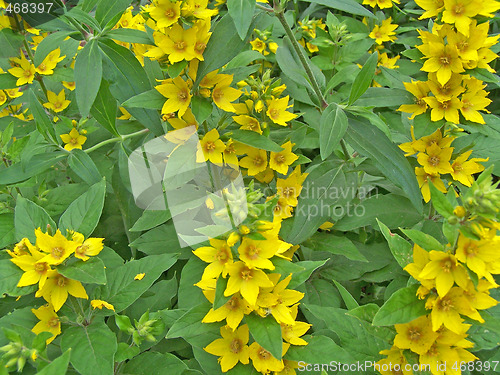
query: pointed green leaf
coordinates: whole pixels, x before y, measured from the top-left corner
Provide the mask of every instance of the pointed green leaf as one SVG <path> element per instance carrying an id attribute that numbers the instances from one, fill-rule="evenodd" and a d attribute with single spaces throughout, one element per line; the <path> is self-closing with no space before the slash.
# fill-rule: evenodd
<path id="1" fill-rule="evenodd" d="M 361 70 L 356 77 L 353 83 L 350 94 L 348 104 L 350 105 L 354 103 L 360 97 L 364 94 L 367 89 L 371 86 L 377 65 L 378 59 L 378 52 L 375 52 L 370 56 Z"/>
<path id="2" fill-rule="evenodd" d="M 88 42 L 78 54 L 75 60 L 74 74 L 75 76 L 75 84 L 76 100 L 82 116 L 87 117 L 98 93 L 102 77 L 102 60 L 98 45 L 97 40 L 93 39 Z"/>

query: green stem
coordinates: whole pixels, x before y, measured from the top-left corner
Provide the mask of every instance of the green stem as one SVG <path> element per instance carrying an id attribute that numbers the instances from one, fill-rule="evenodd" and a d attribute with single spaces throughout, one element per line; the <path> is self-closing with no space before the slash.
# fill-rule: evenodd
<path id="1" fill-rule="evenodd" d="M 306 57 L 303 52 L 291 29 L 286 20 L 283 9 L 274 12 L 284 29 L 292 44 L 295 51 L 299 57 L 301 63 L 304 68 L 313 88 L 322 109 L 325 109 L 328 105 L 321 91 L 313 73 L 310 67 Z"/>
<path id="2" fill-rule="evenodd" d="M 340 144 L 342 148 L 344 155 L 346 161 L 350 160 L 350 155 L 347 149 L 347 146 L 344 139 L 341 139 L 340 142 Z"/>
<path id="3" fill-rule="evenodd" d="M 93 146 L 88 149 L 84 150 L 85 153 L 89 153 L 106 145 L 111 143 L 120 142 L 133 137 L 144 134 L 149 132 L 149 129 L 144 129 L 133 133 L 114 138 L 108 139 L 97 144 Z"/>

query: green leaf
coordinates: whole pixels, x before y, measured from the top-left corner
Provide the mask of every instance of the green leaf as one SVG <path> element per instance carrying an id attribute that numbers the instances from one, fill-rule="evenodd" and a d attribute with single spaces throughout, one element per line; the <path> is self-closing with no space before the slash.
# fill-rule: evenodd
<path id="1" fill-rule="evenodd" d="M 343 209 L 346 204 L 352 200 L 356 191 L 356 182 L 352 172 L 346 176 L 343 171 L 342 166 L 337 167 L 330 164 L 331 163 L 324 162 L 311 171 L 306 178 L 303 188 L 298 200 L 298 204 L 295 210 L 295 215 L 290 233 L 286 236 L 286 241 L 293 244 L 298 244 L 306 240 L 326 221 L 335 215 L 337 208 Z"/>
<path id="2" fill-rule="evenodd" d="M 15 234 L 16 230 L 14 224 L 14 214 L 10 213 L 4 213 L 0 215 L 0 248 L 3 248 L 15 242 L 16 238 Z"/>
<path id="3" fill-rule="evenodd" d="M 354 363 L 355 361 L 352 355 L 346 350 L 333 341 L 330 337 L 315 334 L 314 336 L 305 336 L 308 346 L 299 346 L 291 345 L 286 354 L 286 359 L 294 361 L 316 364 L 324 363 L 326 358 L 335 358 L 335 361 L 342 363 Z"/>
<path id="4" fill-rule="evenodd" d="M 396 228 L 401 225 L 406 226 L 412 226 L 422 220 L 423 216 L 416 211 L 409 200 L 405 197 L 391 193 L 385 195 L 377 194 L 352 205 L 349 212 L 335 224 L 335 229 L 346 231 L 361 227 L 370 225 L 376 228 L 377 224 L 376 219 L 384 221 L 391 228 Z"/>
<path id="5" fill-rule="evenodd" d="M 220 337 L 220 332 L 219 328 L 224 324 L 220 323 L 203 323 L 201 322 L 204 316 L 208 313 L 210 306 L 208 303 L 203 303 L 190 309 L 179 318 L 174 323 L 167 333 L 166 338 L 168 339 L 181 337 L 188 342 L 194 347 L 202 348 Z"/>
<path id="6" fill-rule="evenodd" d="M 375 16 L 360 4 L 353 0 L 304 0 L 304 1 L 318 4 L 323 5 L 329 8 L 337 9 L 348 13 L 365 16 L 366 17 L 375 18 Z"/>
<path id="7" fill-rule="evenodd" d="M 255 341 L 261 346 L 272 354 L 276 359 L 281 360 L 282 356 L 282 341 L 281 326 L 271 314 L 264 318 L 256 314 L 253 313 L 246 316 L 245 320 L 248 325 L 250 333 Z"/>
<path id="8" fill-rule="evenodd" d="M 30 87 L 28 95 L 28 99 L 31 112 L 32 113 L 38 130 L 49 143 L 54 143 L 59 144 L 59 141 L 56 136 L 54 126 L 52 122 L 47 115 L 43 107 L 40 103 L 38 99 L 32 89 Z"/>
<path id="9" fill-rule="evenodd" d="M 349 97 L 348 104 L 351 105 L 360 97 L 364 94 L 367 89 L 371 86 L 373 78 L 375 75 L 375 71 L 377 66 L 378 58 L 378 52 L 375 52 L 370 56 L 361 70 L 356 77 L 353 83 Z"/>
<path id="10" fill-rule="evenodd" d="M 65 16 L 73 18 L 76 21 L 82 24 L 86 24 L 88 25 L 97 32 L 96 34 L 101 32 L 103 30 L 102 29 L 99 24 L 95 19 L 95 18 L 90 15 L 79 7 L 73 7 L 70 11 L 65 13 Z"/>
<path id="11" fill-rule="evenodd" d="M 110 84 L 110 90 L 114 97 L 121 103 L 125 102 L 132 97 L 152 89 L 147 75 L 143 68 L 133 53 L 126 48 L 118 45 L 110 40 L 100 40 L 99 43 L 103 57 L 103 67 L 104 77 Z M 158 112 L 159 111 L 143 108 L 130 108 L 129 112 L 135 118 L 155 135 L 160 137 L 164 132 Z"/>
<path id="12" fill-rule="evenodd" d="M 108 282 L 104 292 L 104 299 L 113 305 L 117 313 L 122 311 L 138 299 L 144 292 L 148 290 L 155 281 L 160 277 L 162 273 L 170 268 L 175 263 L 177 258 L 176 254 L 165 254 L 161 255 L 153 255 L 137 260 L 133 260 L 126 263 L 120 267 L 109 271 L 107 278 Z M 145 273 L 143 280 L 134 280 L 135 276 L 141 273 Z"/>
<path id="13" fill-rule="evenodd" d="M 227 0 L 227 6 L 229 14 L 233 20 L 234 24 L 241 39 L 245 40 L 249 28 L 252 21 L 252 17 L 254 13 L 256 2 L 249 0 Z"/>
<path id="14" fill-rule="evenodd" d="M 37 372 L 37 375 L 66 375 L 68 367 L 72 348 L 67 349 L 61 356 L 55 359 L 49 364 L 41 370 Z"/>
<path id="15" fill-rule="evenodd" d="M 15 216 L 16 240 L 19 241 L 26 236 L 34 245 L 36 238 L 35 233 L 35 229 L 40 228 L 44 232 L 49 224 L 55 232 L 56 227 L 55 223 L 44 209 L 33 202 L 23 197 L 19 196 L 18 195 L 15 210 Z"/>
<path id="16" fill-rule="evenodd" d="M 210 100 L 206 98 L 202 98 L 201 96 L 193 96 L 191 100 L 191 106 L 192 112 L 196 120 L 199 124 L 203 123 L 211 114 L 213 110 L 213 106 Z"/>
<path id="17" fill-rule="evenodd" d="M 344 286 L 335 280 L 332 280 L 336 286 L 339 291 L 346 306 L 348 310 L 351 310 L 356 308 L 359 307 L 359 304 Z"/>
<path id="18" fill-rule="evenodd" d="M 8 185 L 24 181 L 36 175 L 41 174 L 61 160 L 68 156 L 68 152 L 55 152 L 36 155 L 36 158 L 32 158 L 25 168 L 21 163 L 17 163 L 0 171 L 0 185 Z"/>
<path id="19" fill-rule="evenodd" d="M 150 210 L 145 210 L 142 215 L 134 224 L 134 225 L 128 230 L 132 232 L 137 231 L 143 231 L 151 229 L 160 225 L 171 219 L 171 214 L 169 210 L 154 211 Z"/>
<path id="20" fill-rule="evenodd" d="M 283 148 L 264 135 L 259 134 L 253 131 L 249 130 L 238 129 L 231 132 L 231 138 L 237 141 L 250 146 L 268 151 L 279 152 L 283 150 Z"/>
<path id="21" fill-rule="evenodd" d="M 346 139 L 353 148 L 361 154 L 370 158 L 377 163 L 377 168 L 391 181 L 403 190 L 419 213 L 423 211 L 422 197 L 420 191 L 415 175 L 414 171 L 400 149 L 389 140 L 381 130 L 369 124 L 365 124 L 357 120 L 349 119 L 349 126 L 346 135 Z"/>
<path id="22" fill-rule="evenodd" d="M 249 27 L 248 35 L 242 40 L 239 35 L 234 24 L 233 20 L 229 14 L 225 14 L 215 26 L 209 41 L 203 54 L 204 60 L 199 65 L 196 81 L 194 82 L 193 89 L 196 89 L 199 83 L 205 76 L 207 74 L 221 67 L 227 63 L 237 55 L 247 45 L 247 41 L 251 34 L 253 27 Z"/>
<path id="23" fill-rule="evenodd" d="M 102 181 L 90 187 L 90 189 L 84 194 L 75 200 L 61 216 L 59 222 L 59 227 L 62 231 L 65 229 L 73 230 L 82 233 L 85 237 L 89 237 L 94 230 L 98 223 L 103 209 L 106 189 L 106 183 L 104 179 Z"/>
<path id="24" fill-rule="evenodd" d="M 129 245 L 138 249 L 148 255 L 155 255 L 169 253 L 181 253 L 182 249 L 180 248 L 179 243 L 173 222 L 168 222 L 152 229 L 142 235 Z M 136 231 L 137 227 L 133 230 Z"/>
<path id="25" fill-rule="evenodd" d="M 71 350 L 71 365 L 82 375 L 113 374 L 114 364 L 114 356 L 117 349 L 117 339 L 115 335 L 104 322 L 94 320 L 90 325 L 84 326 L 71 326 L 66 329 L 62 335 L 61 340 L 61 349 L 65 351 Z"/>
<path id="26" fill-rule="evenodd" d="M 336 236 L 336 235 L 324 232 L 317 232 L 307 240 L 302 245 L 315 251 L 326 251 L 338 255 L 342 255 L 351 260 L 357 261 L 368 262 L 368 260 L 359 251 L 352 241 L 344 236 Z"/>
<path id="27" fill-rule="evenodd" d="M 157 109 L 155 110 L 161 109 L 163 105 L 167 99 L 162 95 L 155 89 L 150 90 L 132 97 L 124 102 L 121 106 L 128 108 L 140 108 Z"/>
<path id="28" fill-rule="evenodd" d="M 443 245 L 437 240 L 433 237 L 420 231 L 412 229 L 406 229 L 398 228 L 415 243 L 422 247 L 424 249 L 428 251 L 434 250 L 439 251 L 443 251 Z"/>
<path id="29" fill-rule="evenodd" d="M 99 24 L 103 27 L 118 14 L 124 12 L 130 4 L 130 0 L 115 0 L 111 2 L 105 1 L 100 1 L 97 6 L 95 14 L 95 17 Z"/>
<path id="30" fill-rule="evenodd" d="M 116 128 L 116 120 L 117 104 L 116 100 L 111 93 L 109 87 L 109 83 L 103 79 L 96 97 L 92 107 L 91 106 L 90 112 L 97 122 L 114 135 L 118 136 L 119 134 Z"/>
<path id="31" fill-rule="evenodd" d="M 0 74 L 0 89 L 9 89 L 16 88 L 16 86 L 17 78 L 9 74 L 7 74 L 3 73 L 5 74 Z"/>
<path id="32" fill-rule="evenodd" d="M 373 87 L 369 87 L 363 95 L 356 101 L 356 105 L 360 106 L 379 107 L 393 107 L 398 106 L 405 104 L 413 104 L 413 96 L 408 91 L 400 89 L 392 88 Z"/>
<path id="33" fill-rule="evenodd" d="M 103 262 L 100 258 L 96 257 L 92 257 L 86 261 L 81 260 L 77 260 L 71 263 L 63 265 L 58 267 L 58 272 L 64 276 L 71 279 L 79 281 L 85 283 L 90 283 L 103 285 L 106 284 L 106 278 L 105 267 Z"/>
<path id="34" fill-rule="evenodd" d="M 348 120 L 343 110 L 337 104 L 330 104 L 325 111 L 321 114 L 319 133 L 321 158 L 324 160 L 333 152 L 335 148 L 339 146 L 339 143 L 346 131 L 348 126 Z"/>
<path id="35" fill-rule="evenodd" d="M 391 326 L 397 324 L 402 324 L 407 323 L 419 317 L 428 313 L 428 312 L 425 308 L 425 301 L 418 298 L 416 294 L 419 284 L 415 284 L 397 291 L 387 300 L 374 317 L 372 324 L 376 326 Z"/>
<path id="36" fill-rule="evenodd" d="M 154 44 L 151 40 L 146 32 L 139 30 L 127 28 L 119 28 L 108 31 L 105 35 L 110 38 L 124 42 L 131 43 L 137 43 L 149 45 L 153 45 Z"/>
<path id="37" fill-rule="evenodd" d="M 295 52 L 288 37 L 285 37 L 282 44 L 278 48 L 276 52 L 276 60 L 282 72 L 286 77 L 290 79 L 296 83 L 300 86 L 306 87 L 310 92 L 314 92 L 312 86 L 302 65 L 299 58 Z M 310 68 L 315 65 L 309 63 Z"/>
<path id="38" fill-rule="evenodd" d="M 231 298 L 232 297 L 225 297 L 224 294 L 225 289 L 226 291 L 228 279 L 226 278 L 220 277 L 217 279 L 215 293 L 213 304 L 213 309 L 216 310 L 221 307 L 228 302 Z"/>
<path id="39" fill-rule="evenodd" d="M 316 261 L 307 261 L 291 262 L 287 260 L 283 259 L 277 259 L 273 261 L 275 268 L 275 272 L 285 276 L 292 274 L 292 278 L 288 286 L 289 289 L 293 289 L 298 287 L 308 280 L 313 272 L 325 264 L 328 260 Z"/>
<path id="40" fill-rule="evenodd" d="M 0 58 L 8 58 L 15 57 L 19 55 L 19 51 L 23 43 L 23 36 L 17 33 L 10 29 L 5 27 L 0 32 L 0 44 L 2 47 L 0 50 Z M 9 18 L 5 21 L 9 22 Z M 17 17 L 17 15 L 14 16 Z"/>
<path id="41" fill-rule="evenodd" d="M 453 215 L 454 208 L 451 203 L 447 198 L 446 195 L 439 191 L 431 181 L 429 181 L 429 187 L 431 196 L 431 200 L 432 204 L 438 213 L 442 215 L 446 219 Z"/>
<path id="42" fill-rule="evenodd" d="M 161 353 L 150 351 L 141 354 L 127 363 L 123 371 L 124 374 L 145 375 L 153 375 L 176 374 L 184 374 L 184 370 L 188 370 L 188 366 L 180 359 L 176 356 L 170 353 Z"/>
<path id="43" fill-rule="evenodd" d="M 96 39 L 91 39 L 78 54 L 75 60 L 74 75 L 75 73 L 75 85 L 76 99 L 80 112 L 83 117 L 87 117 L 99 91 L 102 77 L 102 60 L 98 44 Z"/>
<path id="44" fill-rule="evenodd" d="M 102 177 L 95 164 L 88 154 L 83 151 L 79 149 L 73 149 L 70 154 L 68 158 L 68 164 L 73 171 L 84 181 L 88 184 L 91 185 L 95 184 L 101 181 Z"/>
<path id="45" fill-rule="evenodd" d="M 381 231 L 388 243 L 391 251 L 398 264 L 403 268 L 407 265 L 413 262 L 412 245 L 407 241 L 397 234 L 391 233 L 388 227 L 380 221 L 376 219 Z"/>

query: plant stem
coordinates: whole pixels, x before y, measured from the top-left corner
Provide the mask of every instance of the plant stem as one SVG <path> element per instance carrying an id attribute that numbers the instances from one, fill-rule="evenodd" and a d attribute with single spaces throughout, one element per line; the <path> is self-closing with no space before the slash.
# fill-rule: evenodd
<path id="1" fill-rule="evenodd" d="M 142 129 L 142 130 L 132 133 L 118 137 L 108 139 L 97 144 L 93 146 L 88 149 L 84 150 L 85 153 L 89 153 L 108 144 L 123 141 L 129 138 L 144 134 L 149 132 L 149 129 Z"/>
<path id="2" fill-rule="evenodd" d="M 284 29 L 292 44 L 295 51 L 299 57 L 300 60 L 312 85 L 314 91 L 317 97 L 321 107 L 321 109 L 325 109 L 328 105 L 322 93 L 311 69 L 308 62 L 306 57 L 303 52 L 291 29 L 286 20 L 283 8 L 278 11 L 274 12 Z"/>
<path id="3" fill-rule="evenodd" d="M 345 158 L 346 161 L 350 160 L 350 155 L 347 149 L 347 147 L 344 139 L 341 139 L 340 142 L 340 144 L 342 148 Z"/>

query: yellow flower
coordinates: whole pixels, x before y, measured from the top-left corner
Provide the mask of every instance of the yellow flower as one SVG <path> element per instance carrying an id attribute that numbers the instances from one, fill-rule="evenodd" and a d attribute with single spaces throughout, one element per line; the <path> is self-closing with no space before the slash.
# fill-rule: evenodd
<path id="1" fill-rule="evenodd" d="M 436 17 L 444 8 L 444 0 L 415 0 L 415 1 L 419 7 L 425 10 L 425 12 L 418 19 L 432 18 Z"/>
<path id="2" fill-rule="evenodd" d="M 62 61 L 66 56 L 60 56 L 60 48 L 58 48 L 48 54 L 42 62 L 35 70 L 38 73 L 42 75 L 49 75 L 53 74 L 53 70 L 56 66 L 58 62 Z"/>
<path id="3" fill-rule="evenodd" d="M 155 1 L 155 5 L 149 13 L 149 14 L 156 22 L 157 29 L 161 29 L 172 25 L 177 22 L 180 16 L 180 9 L 181 1 L 160 0 Z"/>
<path id="4" fill-rule="evenodd" d="M 228 266 L 233 263 L 233 258 L 231 249 L 225 240 L 210 239 L 211 247 L 201 247 L 192 252 L 204 262 L 211 263 L 206 267 L 202 276 L 202 279 L 207 279 L 216 278 L 220 275 L 226 277 L 228 270 Z"/>
<path id="5" fill-rule="evenodd" d="M 474 285 L 472 281 L 470 281 L 468 287 L 464 292 L 465 297 L 467 298 L 472 308 L 480 310 L 484 310 L 497 305 L 499 302 L 497 301 L 489 295 L 489 289 L 498 288 L 497 284 L 484 279 L 480 279 L 477 284 L 477 289 Z"/>
<path id="6" fill-rule="evenodd" d="M 461 102 L 460 111 L 466 120 L 477 123 L 485 124 L 483 116 L 478 112 L 482 110 L 489 112 L 486 109 L 486 107 L 493 102 L 485 96 L 488 95 L 486 91 L 482 90 L 475 93 L 465 93 L 461 98 Z"/>
<path id="7" fill-rule="evenodd" d="M 283 340 L 293 345 L 299 345 L 303 346 L 309 344 L 305 340 L 301 338 L 309 329 L 311 326 L 311 324 L 299 321 L 295 321 L 294 324 L 287 324 L 281 323 L 281 328 Z M 298 310 L 298 303 L 290 307 L 290 312 L 293 319 L 295 320 L 297 316 Z"/>
<path id="8" fill-rule="evenodd" d="M 202 20 L 198 20 L 193 27 L 196 31 L 196 38 L 194 46 L 194 53 L 196 58 L 201 61 L 204 61 L 203 54 L 204 51 L 211 35 L 210 31 L 210 22 Z"/>
<path id="9" fill-rule="evenodd" d="M 441 174 L 452 173 L 453 170 L 449 162 L 453 151 L 453 147 L 441 148 L 435 143 L 426 149 L 427 153 L 419 153 L 417 157 L 419 164 L 423 166 L 426 173 L 431 174 Z"/>
<path id="10" fill-rule="evenodd" d="M 139 281 L 140 281 L 145 277 L 145 273 L 141 273 L 137 274 L 134 278 L 134 280 Z"/>
<path id="11" fill-rule="evenodd" d="M 268 374 L 273 371 L 278 373 L 284 369 L 284 364 L 282 358 L 278 359 L 273 356 L 270 352 L 265 349 L 256 342 L 255 342 L 250 345 L 249 350 L 249 354 L 253 365 L 255 369 L 263 374 Z M 288 350 L 289 344 L 287 343 L 283 343 L 283 354 Z"/>
<path id="12" fill-rule="evenodd" d="M 247 156 L 246 156 L 240 160 L 240 166 L 247 169 L 248 175 L 253 176 L 265 170 L 267 166 L 267 154 L 265 150 L 257 149 L 258 148 L 249 147 L 247 151 Z"/>
<path id="13" fill-rule="evenodd" d="M 0 90 L 0 105 L 4 104 L 7 100 L 7 96 L 3 90 Z"/>
<path id="14" fill-rule="evenodd" d="M 370 6 L 373 8 L 374 8 L 378 5 L 380 9 L 389 8 L 390 8 L 393 6 L 393 2 L 397 4 L 399 4 L 399 0 L 363 0 L 363 3 L 361 4 L 365 4 Z"/>
<path id="15" fill-rule="evenodd" d="M 432 324 L 432 328 L 435 332 L 443 325 L 454 333 L 461 334 L 467 326 L 462 325 L 463 320 L 459 315 L 465 315 L 482 323 L 484 321 L 476 310 L 472 308 L 464 293 L 464 289 L 457 287 L 453 287 L 447 294 L 447 295 L 441 298 L 434 296 L 430 296 L 426 303 L 426 308 L 432 308 L 431 314 Z"/>
<path id="16" fill-rule="evenodd" d="M 263 268 L 271 270 L 275 270 L 275 267 L 269 259 L 275 255 L 277 249 L 275 241 L 263 240 L 261 241 L 257 240 L 253 240 L 247 237 L 245 237 L 238 248 L 239 258 L 241 260 L 250 268 Z"/>
<path id="17" fill-rule="evenodd" d="M 115 309 L 113 305 L 108 303 L 108 302 L 101 300 L 92 300 L 91 303 L 92 308 L 94 309 L 98 308 L 98 309 L 102 310 L 103 307 L 109 310 L 111 310 L 115 311 Z"/>
<path id="18" fill-rule="evenodd" d="M 464 35 L 467 36 L 469 35 L 469 26 L 472 20 L 470 19 L 477 15 L 481 7 L 482 6 L 476 2 L 478 1 L 470 0 L 444 0 L 444 10 L 442 16 L 442 21 L 449 24 L 454 24 L 457 30 Z"/>
<path id="19" fill-rule="evenodd" d="M 277 179 L 277 191 L 279 195 L 285 199 L 286 203 L 292 206 L 297 206 L 298 202 L 298 198 L 301 192 L 303 183 L 308 174 L 306 173 L 302 174 L 300 166 L 299 164 L 294 170 L 286 179 Z"/>
<path id="20" fill-rule="evenodd" d="M 240 291 L 241 296 L 253 307 L 256 303 L 259 292 L 259 288 L 262 287 L 266 288 L 273 287 L 273 284 L 266 274 L 262 270 L 249 268 L 244 262 L 238 261 L 228 266 L 229 276 L 227 287 L 224 293 L 226 297 L 231 296 Z"/>
<path id="21" fill-rule="evenodd" d="M 43 332 L 47 332 L 52 333 L 53 336 L 47 339 L 46 342 L 47 345 L 53 341 L 61 332 L 61 324 L 59 318 L 50 303 L 35 309 L 31 309 L 32 313 L 40 320 L 33 328 L 32 331 L 37 335 Z"/>
<path id="22" fill-rule="evenodd" d="M 221 366 L 222 372 L 226 372 L 234 367 L 239 361 L 243 364 L 249 364 L 249 346 L 248 348 L 249 333 L 248 326 L 245 324 L 240 327 L 235 331 L 227 325 L 220 328 L 220 331 L 222 338 L 214 341 L 204 348 L 205 351 L 214 355 L 219 356 L 218 361 Z"/>
<path id="23" fill-rule="evenodd" d="M 213 90 L 212 95 L 213 102 L 221 109 L 227 112 L 235 112 L 232 102 L 239 98 L 243 92 L 234 88 L 230 87 L 233 77 L 232 75 L 224 75 L 224 77 L 218 81 Z"/>
<path id="24" fill-rule="evenodd" d="M 441 43 L 434 43 L 430 42 L 428 46 L 429 50 L 425 57 L 429 59 L 424 64 L 421 70 L 427 72 L 436 72 L 438 82 L 442 85 L 448 82 L 452 75 L 452 73 L 460 73 L 464 72 L 464 68 L 456 47 L 451 45 L 444 45 Z"/>
<path id="25" fill-rule="evenodd" d="M 81 282 L 69 279 L 60 274 L 56 271 L 50 271 L 47 280 L 42 288 L 37 291 L 35 295 L 37 297 L 43 297 L 45 300 L 53 305 L 56 312 L 63 306 L 68 297 L 68 293 L 78 298 L 87 299 L 89 298 Z"/>
<path id="26" fill-rule="evenodd" d="M 373 29 L 369 35 L 370 38 L 375 39 L 375 42 L 380 45 L 388 41 L 394 42 L 396 39 L 394 30 L 398 29 L 398 24 L 391 24 L 392 18 L 393 17 L 389 17 L 389 18 L 383 21 L 381 25 L 375 25 Z"/>
<path id="27" fill-rule="evenodd" d="M 32 84 L 35 74 L 35 66 L 28 61 L 22 52 L 20 59 L 13 60 L 18 63 L 20 66 L 9 69 L 8 72 L 18 79 L 16 82 L 16 86 L 21 86 L 27 84 Z"/>
<path id="28" fill-rule="evenodd" d="M 184 5 L 182 9 L 182 15 L 185 17 L 193 16 L 200 19 L 208 19 L 217 14 L 219 10 L 215 9 L 207 9 L 208 0 L 187 0 Z"/>
<path id="29" fill-rule="evenodd" d="M 24 273 L 16 286 L 22 287 L 39 283 L 40 288 L 43 286 L 47 278 L 48 273 L 51 269 L 50 265 L 44 261 L 40 261 L 45 255 L 32 245 L 30 244 L 28 239 L 26 239 L 30 254 L 16 256 L 10 260 L 25 272 Z"/>
<path id="30" fill-rule="evenodd" d="M 163 39 L 159 46 L 168 56 L 169 61 L 171 64 L 184 60 L 189 61 L 195 58 L 194 48 L 196 41 L 196 34 L 197 30 L 194 28 L 185 29 L 176 22 L 167 32 L 167 38 Z"/>
<path id="31" fill-rule="evenodd" d="M 83 235 L 81 233 L 75 232 L 72 237 L 72 240 L 78 244 L 78 246 L 75 250 L 75 257 L 80 259 L 84 261 L 88 260 L 90 256 L 96 256 L 102 251 L 103 247 L 103 242 L 104 238 L 89 238 L 85 240 Z"/>
<path id="32" fill-rule="evenodd" d="M 447 191 L 442 180 L 440 178 L 438 173 L 434 174 L 430 174 L 425 172 L 424 168 L 415 167 L 415 172 L 418 184 L 421 190 L 422 195 L 426 203 L 430 201 L 430 192 L 429 181 L 431 181 L 438 190 L 444 193 L 448 192 Z"/>
<path id="33" fill-rule="evenodd" d="M 273 122 L 279 125 L 286 126 L 288 125 L 286 123 L 296 118 L 296 115 L 285 110 L 290 107 L 288 104 L 289 100 L 289 96 L 278 99 L 273 98 L 267 102 L 268 108 L 266 113 Z"/>
<path id="34" fill-rule="evenodd" d="M 236 142 L 231 139 L 230 140 L 226 142 L 225 148 L 223 152 L 224 163 L 229 166 L 236 169 L 238 165 L 237 150 Z"/>
<path id="35" fill-rule="evenodd" d="M 185 113 L 182 117 L 176 117 L 168 118 L 167 120 L 171 126 L 175 129 L 180 129 L 191 126 L 195 126 L 197 130 L 198 128 L 198 123 L 196 119 L 192 113 L 191 108 L 188 107 Z"/>
<path id="36" fill-rule="evenodd" d="M 458 262 L 456 257 L 452 254 L 439 251 L 433 250 L 429 252 L 429 262 L 425 266 L 418 276 L 422 279 L 428 279 L 435 280 L 436 288 L 439 296 L 444 297 L 450 290 L 455 283 L 465 289 L 469 280 L 466 269 Z"/>
<path id="37" fill-rule="evenodd" d="M 409 349 L 418 354 L 425 354 L 430 348 L 438 337 L 437 333 L 433 331 L 431 319 L 427 314 L 405 324 L 396 324 L 395 327 L 397 334 L 394 340 L 394 344 L 397 348 L 404 349 Z"/>
<path id="38" fill-rule="evenodd" d="M 59 265 L 73 253 L 78 245 L 77 243 L 67 240 L 61 233 L 58 228 L 54 237 L 42 232 L 39 228 L 35 230 L 37 248 L 38 247 L 42 252 L 49 253 L 39 260 L 41 262 L 45 262 L 50 265 Z"/>
<path id="39" fill-rule="evenodd" d="M 291 314 L 290 307 L 295 304 L 303 298 L 304 294 L 296 290 L 286 289 L 293 275 L 290 275 L 281 281 L 279 281 L 281 274 L 269 274 L 269 279 L 275 284 L 273 288 L 261 291 L 257 299 L 257 305 L 261 308 L 260 312 L 264 315 L 270 312 L 278 323 L 294 325 L 295 321 Z"/>
<path id="40" fill-rule="evenodd" d="M 76 85 L 74 81 L 70 82 L 65 81 L 61 81 L 61 82 L 63 86 L 71 91 L 73 91 L 75 89 Z"/>
<path id="41" fill-rule="evenodd" d="M 253 117 L 246 115 L 240 115 L 238 116 L 234 116 L 232 117 L 235 122 L 240 125 L 240 129 L 249 130 L 254 131 L 262 135 L 262 131 L 258 120 Z"/>
<path id="42" fill-rule="evenodd" d="M 281 174 L 286 175 L 288 170 L 289 166 L 299 158 L 291 151 L 293 144 L 289 141 L 281 146 L 284 150 L 277 152 L 270 152 L 270 159 L 269 164 L 270 168 Z"/>
<path id="43" fill-rule="evenodd" d="M 477 274 L 479 278 L 485 277 L 490 283 L 495 283 L 495 281 L 488 269 L 488 265 L 497 261 L 500 259 L 500 255 L 498 252 L 498 241 L 486 239 L 483 239 L 479 241 L 476 241 L 459 234 L 458 245 L 456 252 L 456 258 L 467 265 L 469 269 Z M 496 273 L 500 273 L 498 269 Z"/>
<path id="44" fill-rule="evenodd" d="M 249 305 L 247 301 L 242 298 L 239 293 L 235 293 L 223 306 L 215 310 L 211 309 L 203 319 L 202 322 L 205 323 L 219 322 L 225 319 L 228 326 L 234 331 L 238 326 L 242 320 L 245 315 L 249 314 L 252 310 Z"/>
<path id="45" fill-rule="evenodd" d="M 414 148 L 418 151 L 424 152 L 431 146 L 435 144 L 442 148 L 448 148 L 456 137 L 448 136 L 443 137 L 440 129 L 437 129 L 435 132 L 428 136 L 425 136 L 414 142 Z"/>
<path id="46" fill-rule="evenodd" d="M 178 111 L 178 116 L 183 116 L 186 112 L 191 100 L 192 95 L 191 94 L 187 82 L 180 77 L 177 77 L 173 79 L 168 79 L 164 81 L 161 85 L 155 86 L 155 89 L 168 99 L 164 104 L 161 111 L 162 114 L 167 114 Z"/>
<path id="47" fill-rule="evenodd" d="M 68 151 L 70 151 L 74 149 L 82 149 L 82 146 L 85 142 L 87 138 L 79 133 L 76 129 L 77 128 L 73 128 L 68 134 L 64 134 L 60 135 L 60 136 L 62 140 L 65 144 L 64 148 Z"/>
<path id="48" fill-rule="evenodd" d="M 28 238 L 23 238 L 22 240 L 15 245 L 13 251 L 7 250 L 9 249 L 6 250 L 11 257 L 16 257 L 24 255 L 29 255 L 31 254 L 31 250 L 38 250 L 31 243 Z"/>
<path id="49" fill-rule="evenodd" d="M 215 129 L 213 129 L 204 135 L 203 139 L 200 141 L 201 147 L 197 152 L 197 161 L 210 161 L 216 164 L 221 165 L 223 159 L 222 154 L 225 148 L 224 143 L 219 139 L 220 137 L 218 131 Z"/>
<path id="50" fill-rule="evenodd" d="M 20 88 L 15 88 L 13 89 L 6 89 L 5 91 L 7 94 L 9 98 L 13 99 L 19 97 L 21 97 L 23 94 L 24 93 L 20 91 L 19 92 Z"/>
<path id="51" fill-rule="evenodd" d="M 259 52 L 264 55 L 270 53 L 264 50 L 266 50 L 266 43 L 260 39 L 258 38 L 257 38 L 252 41 L 250 41 L 251 47 L 252 45 L 252 50 L 258 51 Z M 268 53 L 265 53 L 266 52 Z"/>
<path id="52" fill-rule="evenodd" d="M 485 159 L 479 158 L 474 158 L 467 160 L 471 154 L 473 150 L 470 150 L 456 158 L 452 165 L 453 172 L 451 174 L 454 180 L 458 181 L 466 186 L 470 187 L 474 181 L 473 174 L 478 173 L 484 170 L 486 168 L 482 165 L 476 162 L 483 162 L 488 161 L 489 158 Z"/>
<path id="53" fill-rule="evenodd" d="M 43 104 L 43 106 L 47 108 L 52 110 L 57 113 L 62 111 L 66 108 L 67 108 L 71 101 L 67 100 L 66 101 L 65 92 L 63 88 L 57 96 L 54 92 L 50 91 L 47 92 L 47 94 L 48 102 Z"/>

